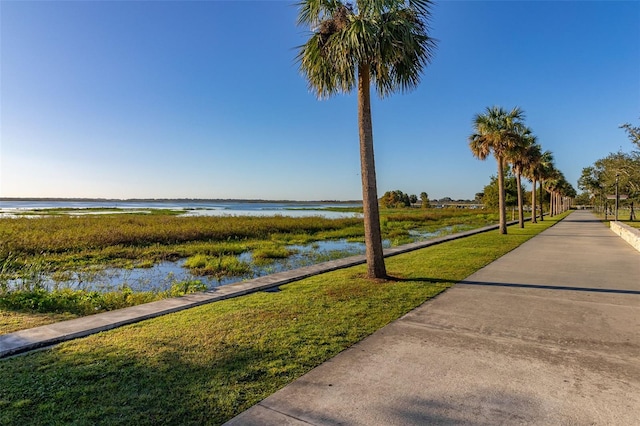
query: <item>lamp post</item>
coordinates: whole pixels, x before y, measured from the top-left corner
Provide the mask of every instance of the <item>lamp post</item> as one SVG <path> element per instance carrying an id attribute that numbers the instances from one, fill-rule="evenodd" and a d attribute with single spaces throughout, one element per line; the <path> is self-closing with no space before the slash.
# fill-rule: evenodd
<path id="1" fill-rule="evenodd" d="M 618 216 L 619 198 L 618 187 L 619 177 L 619 173 L 616 173 L 616 189 L 615 212 L 615 220 L 618 221 Z"/>

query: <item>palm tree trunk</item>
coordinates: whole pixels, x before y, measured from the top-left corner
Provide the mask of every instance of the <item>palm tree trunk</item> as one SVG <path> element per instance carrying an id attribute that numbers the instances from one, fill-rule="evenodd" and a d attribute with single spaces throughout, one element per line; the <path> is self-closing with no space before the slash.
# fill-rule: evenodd
<path id="1" fill-rule="evenodd" d="M 523 199 L 521 185 L 521 174 L 518 170 L 516 173 L 517 189 L 518 204 L 519 226 L 520 228 L 524 228 L 524 220 L 523 203 Z"/>
<path id="2" fill-rule="evenodd" d="M 507 234 L 506 217 L 505 189 L 504 186 L 504 160 L 502 156 L 497 156 L 498 168 L 498 180 L 499 202 L 499 234 Z"/>
<path id="3" fill-rule="evenodd" d="M 532 223 L 537 223 L 537 204 L 536 195 L 536 182 L 537 184 L 535 177 L 533 177 L 532 180 L 531 202 L 532 210 Z"/>
<path id="4" fill-rule="evenodd" d="M 556 206 L 557 206 L 557 210 L 556 214 L 558 215 L 564 212 L 564 200 L 560 193 L 558 191 L 556 194 L 557 201 Z"/>
<path id="5" fill-rule="evenodd" d="M 370 70 L 368 65 L 360 64 L 358 68 L 358 115 L 360 148 L 361 170 L 363 197 L 363 205 L 366 252 L 366 258 L 369 278 L 386 278 L 386 271 L 383 253 L 377 191 L 374 155 L 370 97 Z"/>

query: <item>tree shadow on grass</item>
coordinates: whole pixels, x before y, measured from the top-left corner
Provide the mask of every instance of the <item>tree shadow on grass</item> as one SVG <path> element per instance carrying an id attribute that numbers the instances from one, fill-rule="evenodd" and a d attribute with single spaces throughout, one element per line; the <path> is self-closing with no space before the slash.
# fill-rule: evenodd
<path id="1" fill-rule="evenodd" d="M 203 357 L 194 357 L 190 350 L 179 344 L 164 344 L 161 352 L 153 351 L 153 357 L 143 352 L 133 353 L 124 351 L 103 341 L 92 349 L 85 349 L 75 352 L 70 346 L 29 354 L 0 363 L 0 424 L 22 424 L 37 425 L 60 424 L 122 424 L 151 425 L 170 424 L 193 425 L 219 425 L 243 411 L 310 369 L 316 365 L 290 367 L 279 362 L 284 355 L 271 348 L 261 348 L 254 344 L 230 345 L 220 355 L 208 350 Z"/>

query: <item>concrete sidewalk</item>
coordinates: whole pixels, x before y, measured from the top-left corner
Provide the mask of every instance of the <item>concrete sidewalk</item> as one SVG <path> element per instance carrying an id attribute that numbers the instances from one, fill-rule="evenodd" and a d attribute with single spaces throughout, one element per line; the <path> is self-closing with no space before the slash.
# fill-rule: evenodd
<path id="1" fill-rule="evenodd" d="M 469 277 L 464 281 L 325 363 L 230 421 L 226 425 L 416 425 L 447 424 L 640 425 L 640 254 L 601 223 L 590 212 L 576 211 L 561 222 Z"/>

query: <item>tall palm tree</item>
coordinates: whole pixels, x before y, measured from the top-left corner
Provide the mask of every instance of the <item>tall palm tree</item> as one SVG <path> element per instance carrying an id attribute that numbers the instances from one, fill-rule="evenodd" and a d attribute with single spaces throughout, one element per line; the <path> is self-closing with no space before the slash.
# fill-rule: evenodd
<path id="1" fill-rule="evenodd" d="M 575 191 L 570 183 L 566 179 L 562 172 L 558 171 L 556 178 L 549 182 L 549 190 L 552 192 L 554 200 L 554 214 L 557 215 L 562 213 L 570 208 L 568 204 L 570 198 L 575 197 Z"/>
<path id="2" fill-rule="evenodd" d="M 546 179 L 544 179 L 544 185 L 545 189 L 549 194 L 550 199 L 549 204 L 549 216 L 552 217 L 558 214 L 558 196 L 559 188 L 561 188 L 564 177 L 562 173 L 553 165 L 549 170 L 546 171 Z"/>
<path id="3" fill-rule="evenodd" d="M 474 118 L 474 132 L 469 138 L 470 149 L 475 157 L 484 160 L 492 153 L 496 159 L 498 167 L 499 213 L 500 220 L 499 231 L 502 234 L 507 234 L 504 180 L 504 171 L 506 164 L 506 159 L 509 152 L 514 149 L 524 128 L 522 121 L 525 113 L 517 106 L 510 111 L 507 111 L 500 107 L 493 107 L 487 107 L 484 114 L 477 114 Z"/>
<path id="4" fill-rule="evenodd" d="M 523 197 L 522 193 L 521 176 L 529 166 L 529 165 L 532 160 L 532 150 L 537 146 L 536 142 L 536 138 L 531 132 L 529 128 L 524 127 L 518 135 L 515 147 L 507 152 L 507 159 L 511 164 L 516 177 L 518 210 L 519 218 L 519 227 L 524 228 Z"/>
<path id="5" fill-rule="evenodd" d="M 538 193 L 540 201 L 540 221 L 544 221 L 544 213 L 542 205 L 544 199 L 543 194 L 544 181 L 553 175 L 553 171 L 555 167 L 553 164 L 553 153 L 550 151 L 544 151 L 540 157 L 540 160 L 536 166 L 532 173 L 535 178 L 539 183 L 539 189 Z M 537 208 L 534 205 L 534 212 Z M 535 191 L 535 185 L 533 190 Z"/>
<path id="6" fill-rule="evenodd" d="M 540 166 L 542 155 L 541 146 L 536 143 L 530 147 L 528 154 L 528 161 L 523 171 L 524 176 L 531 181 L 532 188 L 531 193 L 531 206 L 532 210 L 531 223 L 537 223 L 537 201 L 536 196 L 537 178 L 537 170 Z"/>
<path id="7" fill-rule="evenodd" d="M 358 116 L 366 253 L 369 278 L 382 278 L 386 276 L 382 245 L 376 182 L 370 97 L 370 85 L 374 85 L 381 98 L 397 91 L 405 92 L 418 86 L 422 69 L 431 61 L 435 47 L 435 40 L 428 35 L 428 21 L 430 14 L 431 0 L 356 0 L 355 5 L 339 0 L 304 0 L 297 4 L 299 8 L 298 24 L 310 27 L 312 32 L 307 42 L 299 48 L 297 57 L 301 71 L 308 81 L 310 89 L 320 98 L 326 98 L 338 93 L 347 93 L 357 87 L 358 97 Z"/>
<path id="8" fill-rule="evenodd" d="M 536 171 L 537 176 L 539 181 L 539 192 L 540 214 L 540 220 L 544 222 L 544 218 L 543 201 L 544 199 L 543 194 L 543 190 L 546 179 L 551 179 L 555 174 L 555 169 L 553 153 L 547 150 L 542 154 L 540 162 Z"/>

